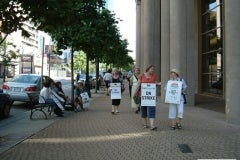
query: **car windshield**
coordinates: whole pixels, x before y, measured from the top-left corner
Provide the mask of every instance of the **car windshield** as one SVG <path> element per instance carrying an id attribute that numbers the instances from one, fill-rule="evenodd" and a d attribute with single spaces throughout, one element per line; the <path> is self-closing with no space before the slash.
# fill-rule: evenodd
<path id="1" fill-rule="evenodd" d="M 20 75 L 16 77 L 12 80 L 12 82 L 25 83 L 37 83 L 39 78 L 39 76 L 35 75 L 37 76 L 31 75 Z"/>

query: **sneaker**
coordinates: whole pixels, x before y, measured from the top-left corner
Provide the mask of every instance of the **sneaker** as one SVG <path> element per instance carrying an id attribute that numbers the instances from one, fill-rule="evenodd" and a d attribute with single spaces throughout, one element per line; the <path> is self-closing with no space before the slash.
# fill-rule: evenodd
<path id="1" fill-rule="evenodd" d="M 114 115 L 115 112 L 114 111 L 110 112 Z"/>
<path id="2" fill-rule="evenodd" d="M 157 129 L 157 127 L 153 126 L 155 127 L 151 127 L 150 130 L 156 131 Z"/>

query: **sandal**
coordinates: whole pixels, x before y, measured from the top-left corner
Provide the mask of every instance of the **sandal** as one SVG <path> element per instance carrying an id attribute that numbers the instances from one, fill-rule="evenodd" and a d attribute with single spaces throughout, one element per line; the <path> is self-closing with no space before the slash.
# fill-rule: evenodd
<path id="1" fill-rule="evenodd" d="M 177 129 L 182 129 L 182 127 L 180 123 L 176 123 Z"/>
<path id="2" fill-rule="evenodd" d="M 148 125 L 144 125 L 143 128 L 143 129 L 148 128 Z"/>
<path id="3" fill-rule="evenodd" d="M 174 125 L 173 126 L 172 125 L 170 129 L 172 130 L 175 130 L 176 128 L 176 126 Z"/>

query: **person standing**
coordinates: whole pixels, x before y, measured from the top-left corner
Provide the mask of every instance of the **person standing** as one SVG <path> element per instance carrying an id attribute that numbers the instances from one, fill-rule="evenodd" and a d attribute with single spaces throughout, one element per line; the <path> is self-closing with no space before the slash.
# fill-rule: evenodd
<path id="1" fill-rule="evenodd" d="M 175 104 L 169 103 L 169 118 L 171 121 L 171 125 L 170 129 L 173 130 L 178 129 L 182 129 L 181 121 L 183 117 L 184 109 L 184 91 L 186 90 L 187 86 L 187 85 L 184 79 L 179 77 L 179 71 L 176 69 L 172 69 L 170 72 L 170 80 L 177 81 L 181 81 L 182 83 L 182 92 L 180 100 L 180 104 Z"/>
<path id="2" fill-rule="evenodd" d="M 130 84 L 130 79 L 133 75 L 135 70 L 135 66 L 132 66 L 132 69 L 128 72 L 127 77 L 127 79 L 129 83 L 129 94 L 131 99 L 132 95 L 132 93 L 131 95 L 132 91 L 132 86 Z"/>
<path id="3" fill-rule="evenodd" d="M 157 128 L 154 123 L 156 116 L 156 106 L 142 106 L 141 104 L 141 115 L 143 122 L 143 128 L 148 128 L 148 119 L 150 124 L 150 129 L 153 130 L 157 130 Z M 146 69 L 144 74 L 140 75 L 139 74 L 138 80 L 139 84 L 137 85 L 141 85 L 141 83 L 155 83 L 157 85 L 162 85 L 160 84 L 162 83 L 157 81 L 157 76 L 154 72 L 154 65 L 149 65 Z"/>
<path id="4" fill-rule="evenodd" d="M 122 86 L 122 82 L 120 77 L 119 72 L 117 68 L 113 68 L 112 73 L 112 78 L 111 83 L 121 83 L 121 87 Z M 118 114 L 119 112 L 119 107 L 121 100 L 122 99 L 112 99 L 112 109 L 111 113 L 114 114 Z M 111 90 L 111 86 L 108 91 L 109 92 L 111 92 L 112 88 Z"/>
<path id="5" fill-rule="evenodd" d="M 112 70 L 110 69 L 109 68 L 106 74 L 105 72 L 103 79 L 105 83 L 106 87 L 106 92 L 107 90 L 106 95 L 110 96 L 109 95 L 108 90 L 109 89 L 110 81 L 112 78 L 112 73 L 111 75 Z"/>
<path id="6" fill-rule="evenodd" d="M 134 94 L 134 93 L 138 85 L 138 78 L 140 74 L 140 68 L 135 67 L 133 76 L 131 76 L 129 85 L 131 86 L 131 93 L 132 91 L 131 95 L 135 95 Z M 131 107 L 137 110 L 134 112 L 137 113 L 140 111 L 140 104 L 135 104 L 134 99 L 133 101 L 133 96 L 131 98 Z"/>

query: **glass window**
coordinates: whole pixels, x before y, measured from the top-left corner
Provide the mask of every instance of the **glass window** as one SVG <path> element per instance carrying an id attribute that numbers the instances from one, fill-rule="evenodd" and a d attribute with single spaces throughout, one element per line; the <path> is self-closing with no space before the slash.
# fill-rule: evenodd
<path id="1" fill-rule="evenodd" d="M 205 0 L 203 1 L 202 10 L 202 50 L 201 54 L 202 66 L 201 75 L 202 91 L 205 92 L 217 94 L 223 94 L 223 46 L 222 39 L 223 35 L 222 16 L 222 0 Z"/>

